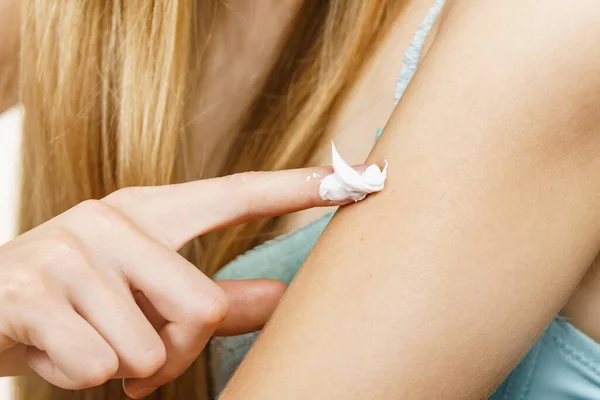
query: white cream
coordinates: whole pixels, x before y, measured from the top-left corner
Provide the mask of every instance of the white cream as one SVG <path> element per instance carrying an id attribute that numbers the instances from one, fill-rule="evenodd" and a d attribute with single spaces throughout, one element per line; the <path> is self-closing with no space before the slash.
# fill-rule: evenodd
<path id="1" fill-rule="evenodd" d="M 321 180 L 319 191 L 320 197 L 324 200 L 329 200 L 335 202 L 339 202 L 347 200 L 353 200 L 357 202 L 365 198 L 367 194 L 381 191 L 384 187 L 387 174 L 387 160 L 383 171 L 375 164 L 369 166 L 364 172 L 360 173 L 356 171 L 341 158 L 332 141 L 332 162 L 334 173 L 327 176 Z"/>

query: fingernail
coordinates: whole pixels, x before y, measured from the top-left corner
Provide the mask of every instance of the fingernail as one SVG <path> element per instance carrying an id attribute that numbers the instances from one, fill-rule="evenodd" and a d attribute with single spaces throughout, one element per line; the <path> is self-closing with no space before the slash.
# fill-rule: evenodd
<path id="1" fill-rule="evenodd" d="M 335 201 L 329 201 L 330 204 L 328 205 L 333 206 L 341 206 L 355 203 L 356 201 L 352 199 L 345 199 L 347 200 Z"/>
<path id="2" fill-rule="evenodd" d="M 352 165 L 351 167 L 356 171 L 360 173 L 363 173 L 369 166 L 369 164 L 360 164 L 356 165 Z"/>
<path id="3" fill-rule="evenodd" d="M 124 382 L 123 383 L 123 389 L 127 396 L 133 399 L 140 399 L 149 395 L 159 388 L 155 386 L 153 386 L 142 387 L 136 388 L 138 387 L 126 389 Z"/>

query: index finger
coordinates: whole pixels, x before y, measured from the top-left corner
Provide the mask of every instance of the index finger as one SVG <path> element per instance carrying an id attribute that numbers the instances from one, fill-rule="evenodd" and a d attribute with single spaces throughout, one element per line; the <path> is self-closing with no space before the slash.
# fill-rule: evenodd
<path id="1" fill-rule="evenodd" d="M 118 209 L 127 216 L 148 235 L 174 249 L 178 249 L 193 238 L 211 231 L 265 217 L 276 216 L 309 208 L 336 205 L 341 204 L 321 199 L 318 192 L 321 179 L 334 171 L 329 167 L 315 167 L 271 172 L 254 172 L 242 173 L 219 178 L 201 180 L 179 184 L 151 187 L 135 187 L 123 189 L 108 196 L 103 201 Z"/>

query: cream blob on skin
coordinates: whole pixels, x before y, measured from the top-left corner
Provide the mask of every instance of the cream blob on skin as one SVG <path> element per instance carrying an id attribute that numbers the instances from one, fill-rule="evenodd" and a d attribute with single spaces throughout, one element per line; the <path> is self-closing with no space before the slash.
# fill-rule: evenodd
<path id="1" fill-rule="evenodd" d="M 368 166 L 364 172 L 360 173 L 355 170 L 343 160 L 337 151 L 332 140 L 332 163 L 334 172 L 321 180 L 319 191 L 320 197 L 324 200 L 328 200 L 334 202 L 341 202 L 351 200 L 357 202 L 364 199 L 368 194 L 381 191 L 384 187 L 385 182 L 387 175 L 387 160 L 383 171 L 375 164 Z"/>

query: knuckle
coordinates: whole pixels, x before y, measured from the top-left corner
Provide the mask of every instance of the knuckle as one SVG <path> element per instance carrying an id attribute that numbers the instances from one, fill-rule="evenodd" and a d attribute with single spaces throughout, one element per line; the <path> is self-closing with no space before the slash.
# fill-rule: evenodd
<path id="1" fill-rule="evenodd" d="M 222 289 L 215 285 L 215 289 L 211 288 L 211 294 L 208 294 L 206 288 L 197 291 L 200 295 L 196 299 L 188 304 L 184 313 L 184 323 L 202 332 L 206 330 L 215 329 L 225 318 L 229 310 L 229 299 Z"/>
<path id="2" fill-rule="evenodd" d="M 85 375 L 78 383 L 78 389 L 84 389 L 99 386 L 111 379 L 117 373 L 119 365 L 118 361 L 116 357 L 107 357 L 105 358 L 95 360 L 86 366 Z"/>
<path id="3" fill-rule="evenodd" d="M 248 172 L 236 174 L 229 176 L 229 181 L 227 191 L 231 193 L 231 198 L 236 200 L 236 204 L 239 210 L 239 214 L 245 216 L 252 217 L 255 210 L 256 200 L 252 194 L 255 192 L 256 185 L 267 172 L 261 172 L 251 171 L 253 172 Z"/>
<path id="4" fill-rule="evenodd" d="M 48 250 L 42 252 L 40 261 L 44 264 L 50 266 L 58 276 L 75 278 L 80 277 L 83 272 L 88 270 L 91 265 L 87 255 L 87 251 L 84 245 L 75 234 L 64 228 L 58 227 L 49 232 L 43 240 L 43 248 Z"/>
<path id="5" fill-rule="evenodd" d="M 106 207 L 104 203 L 98 200 L 90 199 L 91 200 L 86 200 L 78 204 L 75 209 L 85 215 L 103 215 L 106 211 Z"/>
<path id="6" fill-rule="evenodd" d="M 8 277 L 3 277 L 3 283 L 0 287 L 0 304 L 28 304 L 37 300 L 45 298 L 45 294 L 49 292 L 47 279 L 41 270 L 33 267 L 25 266 L 18 266 L 10 273 Z"/>
<path id="7" fill-rule="evenodd" d="M 94 223 L 95 228 L 113 229 L 117 225 L 122 224 L 122 216 L 114 209 L 109 205 L 102 201 L 98 200 L 86 200 L 75 207 L 74 209 L 76 217 L 86 221 Z"/>
<path id="8" fill-rule="evenodd" d="M 146 378 L 151 376 L 155 373 L 165 364 L 167 356 L 165 347 L 161 345 L 144 352 L 136 358 L 131 369 L 133 376 L 137 378 Z"/>
<path id="9" fill-rule="evenodd" d="M 117 205 L 120 206 L 129 203 L 137 203 L 144 200 L 148 193 L 149 187 L 134 186 L 130 187 L 123 188 L 113 192 L 104 198 L 102 202 L 113 205 Z"/>
<path id="10" fill-rule="evenodd" d="M 219 325 L 226 317 L 229 311 L 230 306 L 228 297 L 223 291 L 213 302 L 209 308 L 206 316 L 206 320 L 208 324 L 215 327 Z"/>
<path id="11" fill-rule="evenodd" d="M 77 237 L 67 229 L 61 228 L 55 228 L 43 239 L 45 247 L 50 251 L 46 254 L 51 254 L 62 259 L 75 259 L 79 260 L 83 251 L 83 246 Z"/>
<path id="12" fill-rule="evenodd" d="M 226 317 L 229 311 L 229 300 L 226 294 L 220 289 L 219 289 L 213 299 L 209 304 L 203 311 L 203 315 L 201 317 L 201 322 L 203 326 L 209 329 L 217 328 L 223 321 Z"/>

